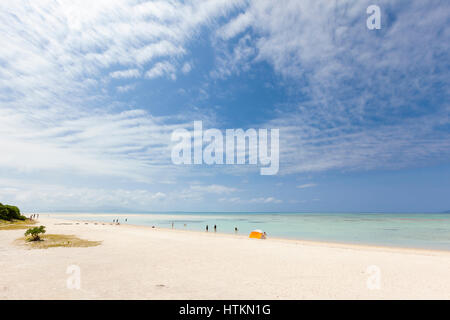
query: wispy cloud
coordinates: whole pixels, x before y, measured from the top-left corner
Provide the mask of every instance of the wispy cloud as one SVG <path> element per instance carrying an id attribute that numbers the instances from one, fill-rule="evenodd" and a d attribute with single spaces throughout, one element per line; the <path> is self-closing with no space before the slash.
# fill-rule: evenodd
<path id="1" fill-rule="evenodd" d="M 232 187 L 228 187 L 223 185 L 212 184 L 214 185 L 194 185 L 190 186 L 189 190 L 191 191 L 198 192 L 206 193 L 223 194 L 227 194 L 232 193 L 238 191 L 238 189 Z"/>
<path id="2" fill-rule="evenodd" d="M 164 61 L 166 62 L 159 62 L 154 65 L 151 69 L 146 72 L 146 77 L 151 79 L 163 76 L 164 75 L 169 75 L 174 81 L 176 78 L 175 72 L 175 68 L 170 62 Z"/>
<path id="3" fill-rule="evenodd" d="M 450 160 L 450 134 L 448 130 L 450 115 L 448 103 L 449 81 L 447 70 L 450 65 L 448 35 L 447 25 L 449 6 L 439 1 L 426 2 L 420 1 L 402 2 L 378 1 L 382 11 L 382 29 L 374 32 L 365 28 L 365 10 L 371 1 L 338 2 L 324 1 L 285 1 L 281 7 L 276 1 L 250 1 L 248 7 L 216 32 L 219 39 L 233 39 L 229 45 L 220 47 L 220 62 L 214 72 L 224 78 L 262 62 L 268 62 L 293 91 L 298 91 L 298 101 L 278 106 L 274 113 L 275 119 L 264 125 L 280 128 L 282 173 L 290 173 L 336 169 L 357 170 L 383 167 L 396 168 Z M 254 55 L 235 55 L 242 49 L 242 42 L 254 51 Z"/>
<path id="4" fill-rule="evenodd" d="M 234 197 L 220 198 L 219 201 L 234 204 L 279 204 L 283 202 L 283 201 L 274 197 L 269 196 L 267 197 L 260 197 L 247 199 L 243 199 L 240 197 Z"/>
<path id="5" fill-rule="evenodd" d="M 148 211 L 165 204 L 169 195 L 163 192 L 132 188 L 109 188 L 79 187 L 69 186 L 62 184 L 48 184 L 42 181 L 35 183 L 2 179 L 0 182 L 1 185 L 5 184 L 11 187 L 0 187 L 0 197 L 3 202 L 12 203 L 20 203 L 23 209 L 28 211 L 43 210 L 79 210 L 83 211 L 90 210 L 114 209 L 139 210 Z"/>
<path id="6" fill-rule="evenodd" d="M 248 201 L 251 203 L 261 203 L 265 204 L 272 203 L 280 203 L 283 201 L 279 199 L 277 199 L 274 197 L 260 197 L 258 198 L 253 198 Z"/>
<path id="7" fill-rule="evenodd" d="M 127 70 L 117 71 L 110 73 L 110 75 L 111 77 L 116 79 L 125 78 L 136 78 L 140 76 L 140 71 L 137 69 L 129 69 Z"/>
<path id="8" fill-rule="evenodd" d="M 188 67 L 181 62 L 187 51 L 185 45 L 199 29 L 212 23 L 215 18 L 226 14 L 240 5 L 241 1 L 203 1 L 173 2 L 97 1 L 89 3 L 67 1 L 42 3 L 0 3 L 0 29 L 5 45 L 0 48 L 0 114 L 2 121 L 0 146 L 9 156 L 0 158 L 0 166 L 17 171 L 52 170 L 81 172 L 85 174 L 121 176 L 140 181 L 151 181 L 170 161 L 170 133 L 175 127 L 186 126 L 180 116 L 155 118 L 147 111 L 117 104 L 105 89 L 105 72 L 113 79 L 131 79 L 145 76 L 140 70 L 149 70 L 144 74 L 149 78 L 167 75 L 173 78 L 180 68 L 187 72 Z M 135 84 L 128 83 L 117 86 L 117 92 L 125 93 L 135 88 Z M 163 57 L 172 61 L 154 61 Z"/>
<path id="9" fill-rule="evenodd" d="M 317 186 L 317 184 L 313 183 L 310 183 L 306 184 L 298 185 L 297 188 L 302 189 L 309 188 Z"/>

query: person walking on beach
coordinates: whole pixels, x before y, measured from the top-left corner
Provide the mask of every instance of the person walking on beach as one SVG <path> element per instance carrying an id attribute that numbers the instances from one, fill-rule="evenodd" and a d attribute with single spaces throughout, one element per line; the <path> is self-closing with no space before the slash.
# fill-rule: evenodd
<path id="1" fill-rule="evenodd" d="M 174 222 L 172 222 L 172 230 L 174 227 Z"/>
<path id="2" fill-rule="evenodd" d="M 214 232 L 216 232 L 217 228 L 215 224 L 214 227 Z"/>
<path id="3" fill-rule="evenodd" d="M 206 232 L 208 232 L 208 225 L 206 225 Z"/>

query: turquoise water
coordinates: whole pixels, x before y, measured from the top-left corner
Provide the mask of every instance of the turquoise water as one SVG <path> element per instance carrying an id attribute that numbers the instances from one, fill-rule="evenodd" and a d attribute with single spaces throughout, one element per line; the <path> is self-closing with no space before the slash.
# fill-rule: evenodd
<path id="1" fill-rule="evenodd" d="M 238 227 L 238 233 L 246 235 L 256 228 L 267 232 L 268 236 L 293 239 L 298 239 L 393 246 L 450 250 L 450 214 L 444 214 L 416 213 L 412 214 L 368 213 L 231 213 L 153 213 L 151 214 L 51 214 L 52 217 L 59 217 L 69 219 L 92 220 L 110 222 L 117 217 L 122 224 L 127 217 L 127 224 L 143 225 L 170 228 L 173 221 L 175 229 L 204 231 L 206 226 L 209 225 L 209 232 L 213 232 L 213 226 L 217 224 L 217 232 L 228 233 L 234 233 L 234 228 Z"/>

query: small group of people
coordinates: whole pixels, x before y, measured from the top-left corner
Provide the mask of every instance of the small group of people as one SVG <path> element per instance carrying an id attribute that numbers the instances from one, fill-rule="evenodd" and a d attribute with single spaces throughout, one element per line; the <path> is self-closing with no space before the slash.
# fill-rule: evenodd
<path id="1" fill-rule="evenodd" d="M 209 231 L 209 227 L 207 224 L 205 229 L 207 233 Z M 217 232 L 217 227 L 218 226 L 214 225 L 214 232 Z M 238 229 L 236 226 L 234 229 L 236 234 L 238 233 Z"/>
<path id="2" fill-rule="evenodd" d="M 119 221 L 119 219 L 113 219 L 113 223 L 120 224 Z M 127 222 L 127 218 L 126 217 L 124 221 Z"/>
<path id="3" fill-rule="evenodd" d="M 174 222 L 171 222 L 171 228 L 174 229 Z M 187 225 L 185 222 L 183 225 L 186 229 Z"/>
<path id="4" fill-rule="evenodd" d="M 32 214 L 31 216 L 30 214 L 30 219 L 34 220 L 32 219 L 38 219 L 39 218 L 39 214 Z"/>
<path id="5" fill-rule="evenodd" d="M 206 232 L 210 231 L 209 230 L 209 226 L 207 224 L 206 226 Z M 214 232 L 218 231 L 217 230 L 217 226 L 215 224 L 214 226 Z"/>
<path id="6" fill-rule="evenodd" d="M 217 232 L 217 225 L 214 225 L 213 228 L 214 232 Z M 208 231 L 209 233 L 209 225 L 206 225 L 205 229 L 207 233 Z M 238 232 L 238 228 L 236 227 L 234 229 L 236 235 Z M 171 228 L 174 229 L 174 222 L 171 222 Z M 188 226 L 186 225 L 188 224 L 184 224 L 184 227 Z"/>

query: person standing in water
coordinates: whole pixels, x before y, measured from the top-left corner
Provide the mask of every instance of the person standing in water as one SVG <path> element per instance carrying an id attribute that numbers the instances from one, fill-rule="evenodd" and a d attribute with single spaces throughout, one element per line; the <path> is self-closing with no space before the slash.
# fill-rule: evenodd
<path id="1" fill-rule="evenodd" d="M 208 232 L 208 225 L 206 225 L 206 232 Z"/>
<path id="2" fill-rule="evenodd" d="M 214 227 L 214 232 L 216 232 L 217 228 L 215 224 Z"/>
<path id="3" fill-rule="evenodd" d="M 238 232 L 238 228 L 236 226 L 235 228 L 235 234 L 239 233 Z"/>

